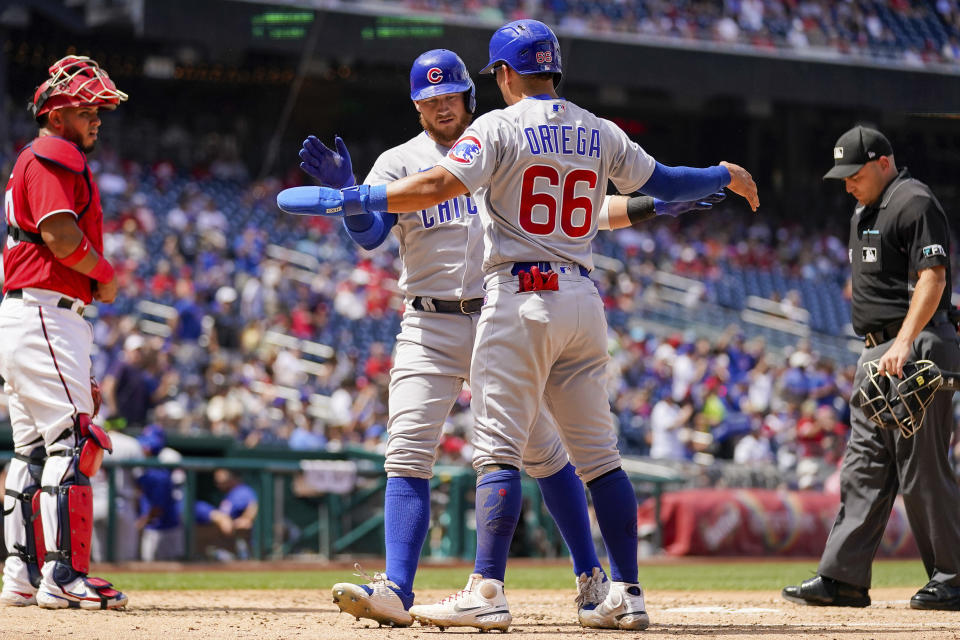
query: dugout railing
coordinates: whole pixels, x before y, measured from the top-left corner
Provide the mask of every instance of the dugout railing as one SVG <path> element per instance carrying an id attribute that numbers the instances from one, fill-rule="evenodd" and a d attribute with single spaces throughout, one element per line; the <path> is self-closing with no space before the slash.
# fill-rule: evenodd
<path id="1" fill-rule="evenodd" d="M 382 502 L 386 481 L 382 456 L 361 451 L 316 454 L 314 458 L 186 457 L 177 462 L 163 462 L 155 458 L 128 460 L 104 459 L 107 492 L 106 543 L 102 559 L 109 562 L 117 561 L 118 513 L 118 474 L 138 468 L 163 468 L 183 471 L 181 491 L 185 561 L 205 559 L 204 550 L 196 548 L 197 533 L 195 506 L 198 498 L 211 496 L 210 477 L 215 469 L 228 469 L 240 475 L 257 493 L 259 508 L 249 540 L 251 560 L 274 559 L 298 555 L 331 559 L 343 554 L 380 556 L 384 555 Z M 432 521 L 423 555 L 440 559 L 472 559 L 475 551 L 473 500 L 475 474 L 469 467 L 437 466 L 431 483 Z M 534 480 L 523 478 L 524 514 L 511 552 L 534 557 L 559 557 L 567 553 Z M 662 537 L 660 502 L 665 486 L 682 484 L 686 479 L 672 470 L 625 458 L 624 467 L 633 482 L 639 498 L 654 498 L 657 528 L 653 542 L 657 548 Z M 338 462 L 354 463 L 356 483 L 347 491 L 313 492 L 303 491 L 303 478 L 319 469 L 335 469 Z M 0 463 L 11 459 L 11 452 L 0 452 Z M 284 451 L 289 456 L 302 456 L 302 452 Z"/>

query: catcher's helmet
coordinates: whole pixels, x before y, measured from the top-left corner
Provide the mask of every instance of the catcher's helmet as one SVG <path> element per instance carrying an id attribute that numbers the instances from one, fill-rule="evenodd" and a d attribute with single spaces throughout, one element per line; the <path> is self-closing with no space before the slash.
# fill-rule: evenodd
<path id="1" fill-rule="evenodd" d="M 509 23 L 497 30 L 491 38 L 489 45 L 489 62 L 479 73 L 492 73 L 495 66 L 499 63 L 505 63 L 520 74 L 549 73 L 562 74 L 560 46 L 557 37 L 546 24 L 532 19 L 524 19 Z"/>
<path id="2" fill-rule="evenodd" d="M 50 77 L 38 87 L 28 108 L 35 119 L 53 110 L 66 107 L 91 106 L 114 110 L 119 102 L 127 100 L 128 96 L 117 88 L 106 72 L 93 60 L 85 56 L 70 55 L 59 60 L 48 68 Z"/>
<path id="3" fill-rule="evenodd" d="M 410 73 L 411 100 L 422 100 L 445 94 L 469 92 L 467 106 L 470 113 L 474 112 L 476 107 L 475 86 L 464 63 L 458 55 L 452 51 L 444 49 L 434 49 L 421 54 L 413 63 Z"/>

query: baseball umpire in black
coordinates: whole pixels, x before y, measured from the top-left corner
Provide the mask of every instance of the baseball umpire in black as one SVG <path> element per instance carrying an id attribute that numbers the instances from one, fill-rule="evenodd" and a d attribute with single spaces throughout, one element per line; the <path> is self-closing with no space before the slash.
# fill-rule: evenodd
<path id="1" fill-rule="evenodd" d="M 849 244 L 852 288 L 852 321 L 856 334 L 866 336 L 859 362 L 854 394 L 865 378 L 864 362 L 879 359 L 879 372 L 902 377 L 904 362 L 928 358 L 945 370 L 957 371 L 960 361 L 957 332 L 948 315 L 951 308 L 950 232 L 945 211 L 927 186 L 896 167 L 890 141 L 880 132 L 860 125 L 841 135 L 834 149 L 834 166 L 823 178 L 843 179 L 847 190 L 858 202 L 851 220 Z M 841 469 L 841 507 L 831 531 L 815 577 L 782 590 L 783 598 L 800 604 L 861 607 L 870 605 L 871 565 L 885 529 L 898 490 L 902 493 L 906 512 L 930 581 L 910 599 L 912 609 L 960 610 L 960 492 L 947 457 L 954 426 L 951 394 L 939 393 L 929 407 L 921 427 L 908 438 L 893 424 L 881 430 L 868 420 L 856 401 L 851 403 L 851 434 Z"/>

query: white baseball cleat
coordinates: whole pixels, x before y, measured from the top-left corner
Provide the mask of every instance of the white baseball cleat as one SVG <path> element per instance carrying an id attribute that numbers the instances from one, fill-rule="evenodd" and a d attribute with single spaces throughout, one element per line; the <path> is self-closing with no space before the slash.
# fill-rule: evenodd
<path id="1" fill-rule="evenodd" d="M 0 605 L 20 607 L 26 606 L 37 605 L 37 600 L 34 593 L 9 590 L 3 590 L 0 594 Z"/>
<path id="2" fill-rule="evenodd" d="M 579 611 L 579 619 L 582 626 L 590 628 L 596 628 L 630 630 L 643 630 L 649 626 L 649 617 L 645 609 L 643 591 L 639 584 L 632 584 L 620 582 L 612 582 L 607 596 L 604 601 L 592 609 L 582 607 Z"/>
<path id="3" fill-rule="evenodd" d="M 413 618 L 405 608 L 399 596 L 400 588 L 381 573 L 376 573 L 372 578 L 363 574 L 358 564 L 354 565 L 361 574 L 369 579 L 369 583 L 365 585 L 350 583 L 337 583 L 332 588 L 333 602 L 338 605 L 339 609 L 357 618 L 369 618 L 379 623 L 399 627 L 405 627 L 412 624 Z"/>
<path id="4" fill-rule="evenodd" d="M 610 589 L 610 582 L 600 567 L 594 567 L 591 574 L 583 573 L 576 578 L 577 594 L 575 601 L 579 611 L 585 609 L 593 609 L 600 605 L 606 598 Z"/>
<path id="5" fill-rule="evenodd" d="M 50 586 L 45 579 L 36 595 L 37 604 L 42 608 L 51 609 L 75 608 L 88 609 L 120 609 L 125 607 L 128 602 L 127 596 L 112 587 L 111 583 L 101 578 L 82 576 L 67 584 Z"/>
<path id="6" fill-rule="evenodd" d="M 410 608 L 410 614 L 423 625 L 435 625 L 442 630 L 448 627 L 474 627 L 482 631 L 497 630 L 506 633 L 512 620 L 504 592 L 503 581 L 483 578 L 482 574 L 471 574 L 464 589 L 432 605 L 416 605 Z"/>

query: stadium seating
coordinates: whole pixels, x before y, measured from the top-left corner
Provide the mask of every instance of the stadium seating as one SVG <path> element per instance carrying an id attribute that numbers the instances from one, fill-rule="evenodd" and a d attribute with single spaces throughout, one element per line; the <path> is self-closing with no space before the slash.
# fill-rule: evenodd
<path id="1" fill-rule="evenodd" d="M 957 55 L 952 51 L 960 35 L 960 10 L 953 0 L 909 2 L 886 0 L 862 0 L 824 3 L 811 0 L 784 2 L 773 0 L 745 0 L 738 2 L 710 2 L 638 0 L 547 0 L 536 3 L 520 3 L 515 0 L 476 0 L 469 4 L 474 11 L 464 11 L 464 2 L 457 0 L 403 0 L 402 5 L 412 11 L 478 16 L 479 21 L 493 14 L 500 19 L 532 18 L 540 19 L 567 31 L 589 36 L 602 36 L 609 33 L 633 34 L 640 39 L 670 39 L 681 42 L 709 41 L 720 46 L 752 47 L 767 52 L 772 49 L 822 56 L 825 51 L 840 56 L 866 58 L 915 66 L 930 64 L 958 65 Z M 395 6 L 394 0 L 380 0 L 384 5 Z"/>

